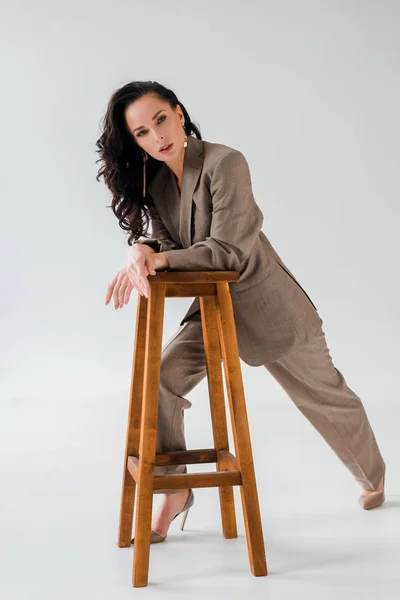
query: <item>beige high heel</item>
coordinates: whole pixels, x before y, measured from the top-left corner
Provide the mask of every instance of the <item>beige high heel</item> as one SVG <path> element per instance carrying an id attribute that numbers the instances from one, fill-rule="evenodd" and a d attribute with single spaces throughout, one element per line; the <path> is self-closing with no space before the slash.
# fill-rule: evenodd
<path id="1" fill-rule="evenodd" d="M 375 508 L 381 505 L 385 500 L 384 485 L 385 487 L 385 472 L 383 478 L 383 490 L 378 492 L 378 491 L 368 494 L 364 494 L 360 495 L 359 499 L 359 503 L 361 507 L 367 510 Z"/>
<path id="2" fill-rule="evenodd" d="M 189 493 L 186 501 L 182 509 L 173 517 L 172 521 L 176 519 L 179 515 L 183 513 L 183 516 L 181 524 L 180 529 L 183 530 L 190 507 L 194 505 L 194 497 L 193 490 L 189 488 Z M 150 543 L 158 543 L 163 542 L 167 538 L 167 534 L 163 536 L 152 530 L 151 532 Z M 131 543 L 134 544 L 134 538 L 132 538 Z"/>

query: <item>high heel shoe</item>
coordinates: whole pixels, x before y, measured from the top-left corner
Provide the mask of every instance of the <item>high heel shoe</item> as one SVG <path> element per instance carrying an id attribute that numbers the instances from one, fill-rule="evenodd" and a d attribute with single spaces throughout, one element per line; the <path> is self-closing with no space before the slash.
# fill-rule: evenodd
<path id="1" fill-rule="evenodd" d="M 183 513 L 183 516 L 181 524 L 180 529 L 183 530 L 190 507 L 194 505 L 194 497 L 193 490 L 189 488 L 189 493 L 185 503 L 182 509 L 173 517 L 172 521 L 176 519 L 179 515 Z M 167 538 L 167 534 L 163 536 L 152 530 L 150 538 L 150 543 L 158 543 L 163 542 Z M 132 538 L 131 543 L 134 544 L 134 538 Z"/>
<path id="2" fill-rule="evenodd" d="M 385 500 L 384 485 L 385 487 L 385 472 L 383 478 L 383 490 L 378 492 L 378 491 L 368 494 L 364 494 L 360 495 L 359 499 L 359 503 L 361 507 L 367 510 L 375 508 L 381 505 Z"/>

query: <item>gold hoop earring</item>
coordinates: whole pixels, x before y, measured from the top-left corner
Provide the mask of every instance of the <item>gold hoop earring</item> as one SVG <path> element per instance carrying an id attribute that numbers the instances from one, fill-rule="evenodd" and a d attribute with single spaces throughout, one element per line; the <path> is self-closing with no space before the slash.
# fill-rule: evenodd
<path id="1" fill-rule="evenodd" d="M 148 160 L 148 156 L 146 152 L 147 151 L 142 151 L 143 163 L 143 198 L 147 197 L 146 196 L 146 161 Z"/>

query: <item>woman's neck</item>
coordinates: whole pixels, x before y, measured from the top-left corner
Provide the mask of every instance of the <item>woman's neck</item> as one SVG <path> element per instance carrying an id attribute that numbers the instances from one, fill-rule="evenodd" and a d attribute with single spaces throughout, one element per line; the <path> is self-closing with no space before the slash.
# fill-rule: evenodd
<path id="1" fill-rule="evenodd" d="M 181 190 L 182 185 L 183 169 L 185 150 L 184 146 L 179 154 L 179 155 L 172 160 L 167 162 L 166 163 L 173 173 L 176 179 L 179 190 Z"/>

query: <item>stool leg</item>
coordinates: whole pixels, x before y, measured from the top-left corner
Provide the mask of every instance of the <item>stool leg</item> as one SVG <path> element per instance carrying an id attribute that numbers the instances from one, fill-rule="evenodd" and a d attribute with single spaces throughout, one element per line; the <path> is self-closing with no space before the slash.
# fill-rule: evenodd
<path id="1" fill-rule="evenodd" d="M 148 301 L 146 332 L 146 351 L 144 369 L 144 388 L 140 438 L 138 469 L 138 483 L 134 549 L 133 574 L 132 582 L 134 587 L 145 587 L 148 583 L 149 560 L 154 483 L 154 470 L 156 451 L 156 442 L 161 359 L 165 293 L 166 287 L 162 284 L 152 284 L 150 279 L 150 295 Z"/>
<path id="2" fill-rule="evenodd" d="M 236 456 L 242 476 L 242 484 L 240 488 L 249 558 L 251 571 L 256 576 L 262 576 L 267 575 L 267 568 L 264 543 L 251 445 L 241 370 L 232 302 L 228 283 L 216 283 L 220 318 L 219 327 L 227 390 L 228 394 Z"/>
<path id="3" fill-rule="evenodd" d="M 202 326 L 207 373 L 214 444 L 218 456 L 217 471 L 221 470 L 221 462 L 219 452 L 223 450 L 229 450 L 229 445 L 221 364 L 221 353 L 218 329 L 218 309 L 216 297 L 199 297 L 202 319 Z M 219 492 L 223 536 L 228 539 L 237 538 L 237 529 L 233 490 L 233 486 L 219 486 Z"/>
<path id="4" fill-rule="evenodd" d="M 129 456 L 134 456 L 138 457 L 139 451 L 140 427 L 143 387 L 146 332 L 147 299 L 139 294 L 139 298 L 136 317 L 136 323 L 131 382 L 127 430 L 126 437 L 123 476 L 120 509 L 120 515 L 117 546 L 122 547 L 129 547 L 131 543 L 133 517 L 135 497 L 136 483 L 127 468 L 127 461 Z"/>

